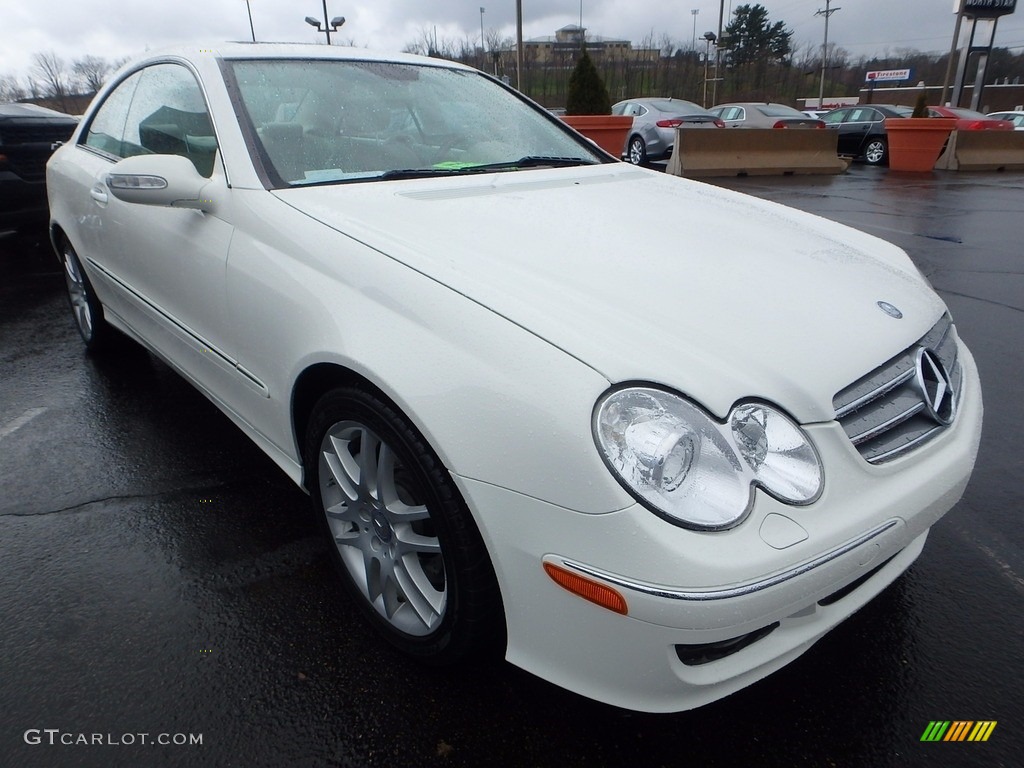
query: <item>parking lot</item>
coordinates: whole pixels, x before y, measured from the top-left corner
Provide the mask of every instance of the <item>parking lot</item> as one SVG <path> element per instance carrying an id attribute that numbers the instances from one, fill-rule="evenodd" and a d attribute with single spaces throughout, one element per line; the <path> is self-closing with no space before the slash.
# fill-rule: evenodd
<path id="1" fill-rule="evenodd" d="M 934 174 L 921 177 L 856 166 L 842 176 L 727 179 L 718 184 L 822 215 L 891 241 L 906 249 L 946 302 L 982 373 L 986 420 L 976 470 L 962 502 L 934 528 L 920 560 L 881 596 L 780 672 L 713 705 L 674 715 L 637 714 L 593 703 L 503 664 L 447 669 L 426 669 L 385 648 L 347 601 L 333 574 L 306 497 L 187 382 L 140 349 L 101 359 L 86 356 L 68 310 L 62 274 L 43 232 L 0 235 L 0 708 L 0 766 L 285 766 L 1017 766 L 1024 746 L 1024 453 L 1018 440 L 1024 419 L 1024 263 L 1020 243 L 1024 174 Z M 926 743 L 920 737 L 933 720 L 998 722 L 986 743 Z M 679 242 L 714 253 L 717 236 L 679 232 Z"/>

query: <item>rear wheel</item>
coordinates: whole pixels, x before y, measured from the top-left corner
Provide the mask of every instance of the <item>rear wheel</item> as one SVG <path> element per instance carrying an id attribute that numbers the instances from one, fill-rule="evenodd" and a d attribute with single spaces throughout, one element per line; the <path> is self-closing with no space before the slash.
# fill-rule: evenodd
<path id="1" fill-rule="evenodd" d="M 61 245 L 61 258 L 68 296 L 74 320 L 87 349 L 91 352 L 99 351 L 110 347 L 115 331 L 105 321 L 102 307 L 74 249 L 65 238 Z"/>
<path id="2" fill-rule="evenodd" d="M 638 135 L 635 135 L 630 138 L 628 146 L 627 158 L 630 163 L 638 166 L 646 164 L 647 160 L 646 146 L 643 138 Z"/>
<path id="3" fill-rule="evenodd" d="M 377 395 L 355 388 L 339 388 L 324 395 L 314 407 L 306 442 L 307 475 L 315 509 L 329 539 L 334 562 L 350 595 L 377 630 L 393 645 L 404 652 L 438 664 L 452 663 L 472 651 L 486 650 L 504 640 L 496 579 L 475 523 L 448 472 L 404 416 Z"/>
<path id="4" fill-rule="evenodd" d="M 870 138 L 865 149 L 864 156 L 866 164 L 871 165 L 881 165 L 887 163 L 887 144 L 885 138 Z"/>

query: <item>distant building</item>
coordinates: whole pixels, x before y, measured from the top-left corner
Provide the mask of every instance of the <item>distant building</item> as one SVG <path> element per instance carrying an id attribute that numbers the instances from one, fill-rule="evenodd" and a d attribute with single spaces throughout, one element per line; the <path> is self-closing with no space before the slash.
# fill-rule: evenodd
<path id="1" fill-rule="evenodd" d="M 587 29 L 574 24 L 570 24 L 556 31 L 555 35 L 532 38 L 523 42 L 525 56 L 530 60 L 542 64 L 575 59 L 581 48 L 581 42 L 585 39 L 587 53 L 596 61 L 623 60 L 636 60 L 660 57 L 660 48 L 633 48 L 631 41 L 587 34 Z"/>

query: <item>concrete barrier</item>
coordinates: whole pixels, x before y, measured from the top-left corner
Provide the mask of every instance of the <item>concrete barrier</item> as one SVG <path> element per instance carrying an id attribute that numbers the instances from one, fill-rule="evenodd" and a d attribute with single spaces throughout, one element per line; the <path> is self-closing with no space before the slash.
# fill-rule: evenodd
<path id="1" fill-rule="evenodd" d="M 952 132 L 946 148 L 935 165 L 935 169 L 959 171 L 987 171 L 1024 170 L 1024 131 L 971 130 L 961 131 L 957 130 Z"/>
<path id="2" fill-rule="evenodd" d="M 677 129 L 673 151 L 667 170 L 671 174 L 688 177 L 761 175 L 836 174 L 844 172 L 849 167 L 849 161 L 837 156 L 837 133 L 829 130 L 791 129 Z"/>

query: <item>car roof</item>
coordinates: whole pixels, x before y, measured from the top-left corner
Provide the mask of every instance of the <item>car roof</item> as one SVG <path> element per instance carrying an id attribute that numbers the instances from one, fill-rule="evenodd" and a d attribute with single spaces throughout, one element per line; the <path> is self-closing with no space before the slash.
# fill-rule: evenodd
<path id="1" fill-rule="evenodd" d="M 637 103 L 649 106 L 656 104 L 667 104 L 672 103 L 687 106 L 700 106 L 692 102 L 684 99 L 667 96 L 665 97 L 654 97 L 630 98 L 619 100 L 616 104 L 628 102 Z"/>
<path id="2" fill-rule="evenodd" d="M 726 103 L 722 103 L 715 105 L 715 108 L 733 106 L 749 107 L 766 106 L 790 106 L 779 102 L 728 102 Z"/>
<path id="3" fill-rule="evenodd" d="M 218 42 L 206 44 L 172 46 L 149 52 L 132 60 L 129 65 L 135 65 L 141 62 L 170 57 L 179 57 L 191 61 L 212 56 L 217 59 L 232 60 L 276 59 L 375 61 L 427 65 L 472 71 L 472 68 L 456 62 L 425 57 L 413 54 L 384 51 L 362 48 L 311 43 L 254 43 L 242 42 Z"/>

